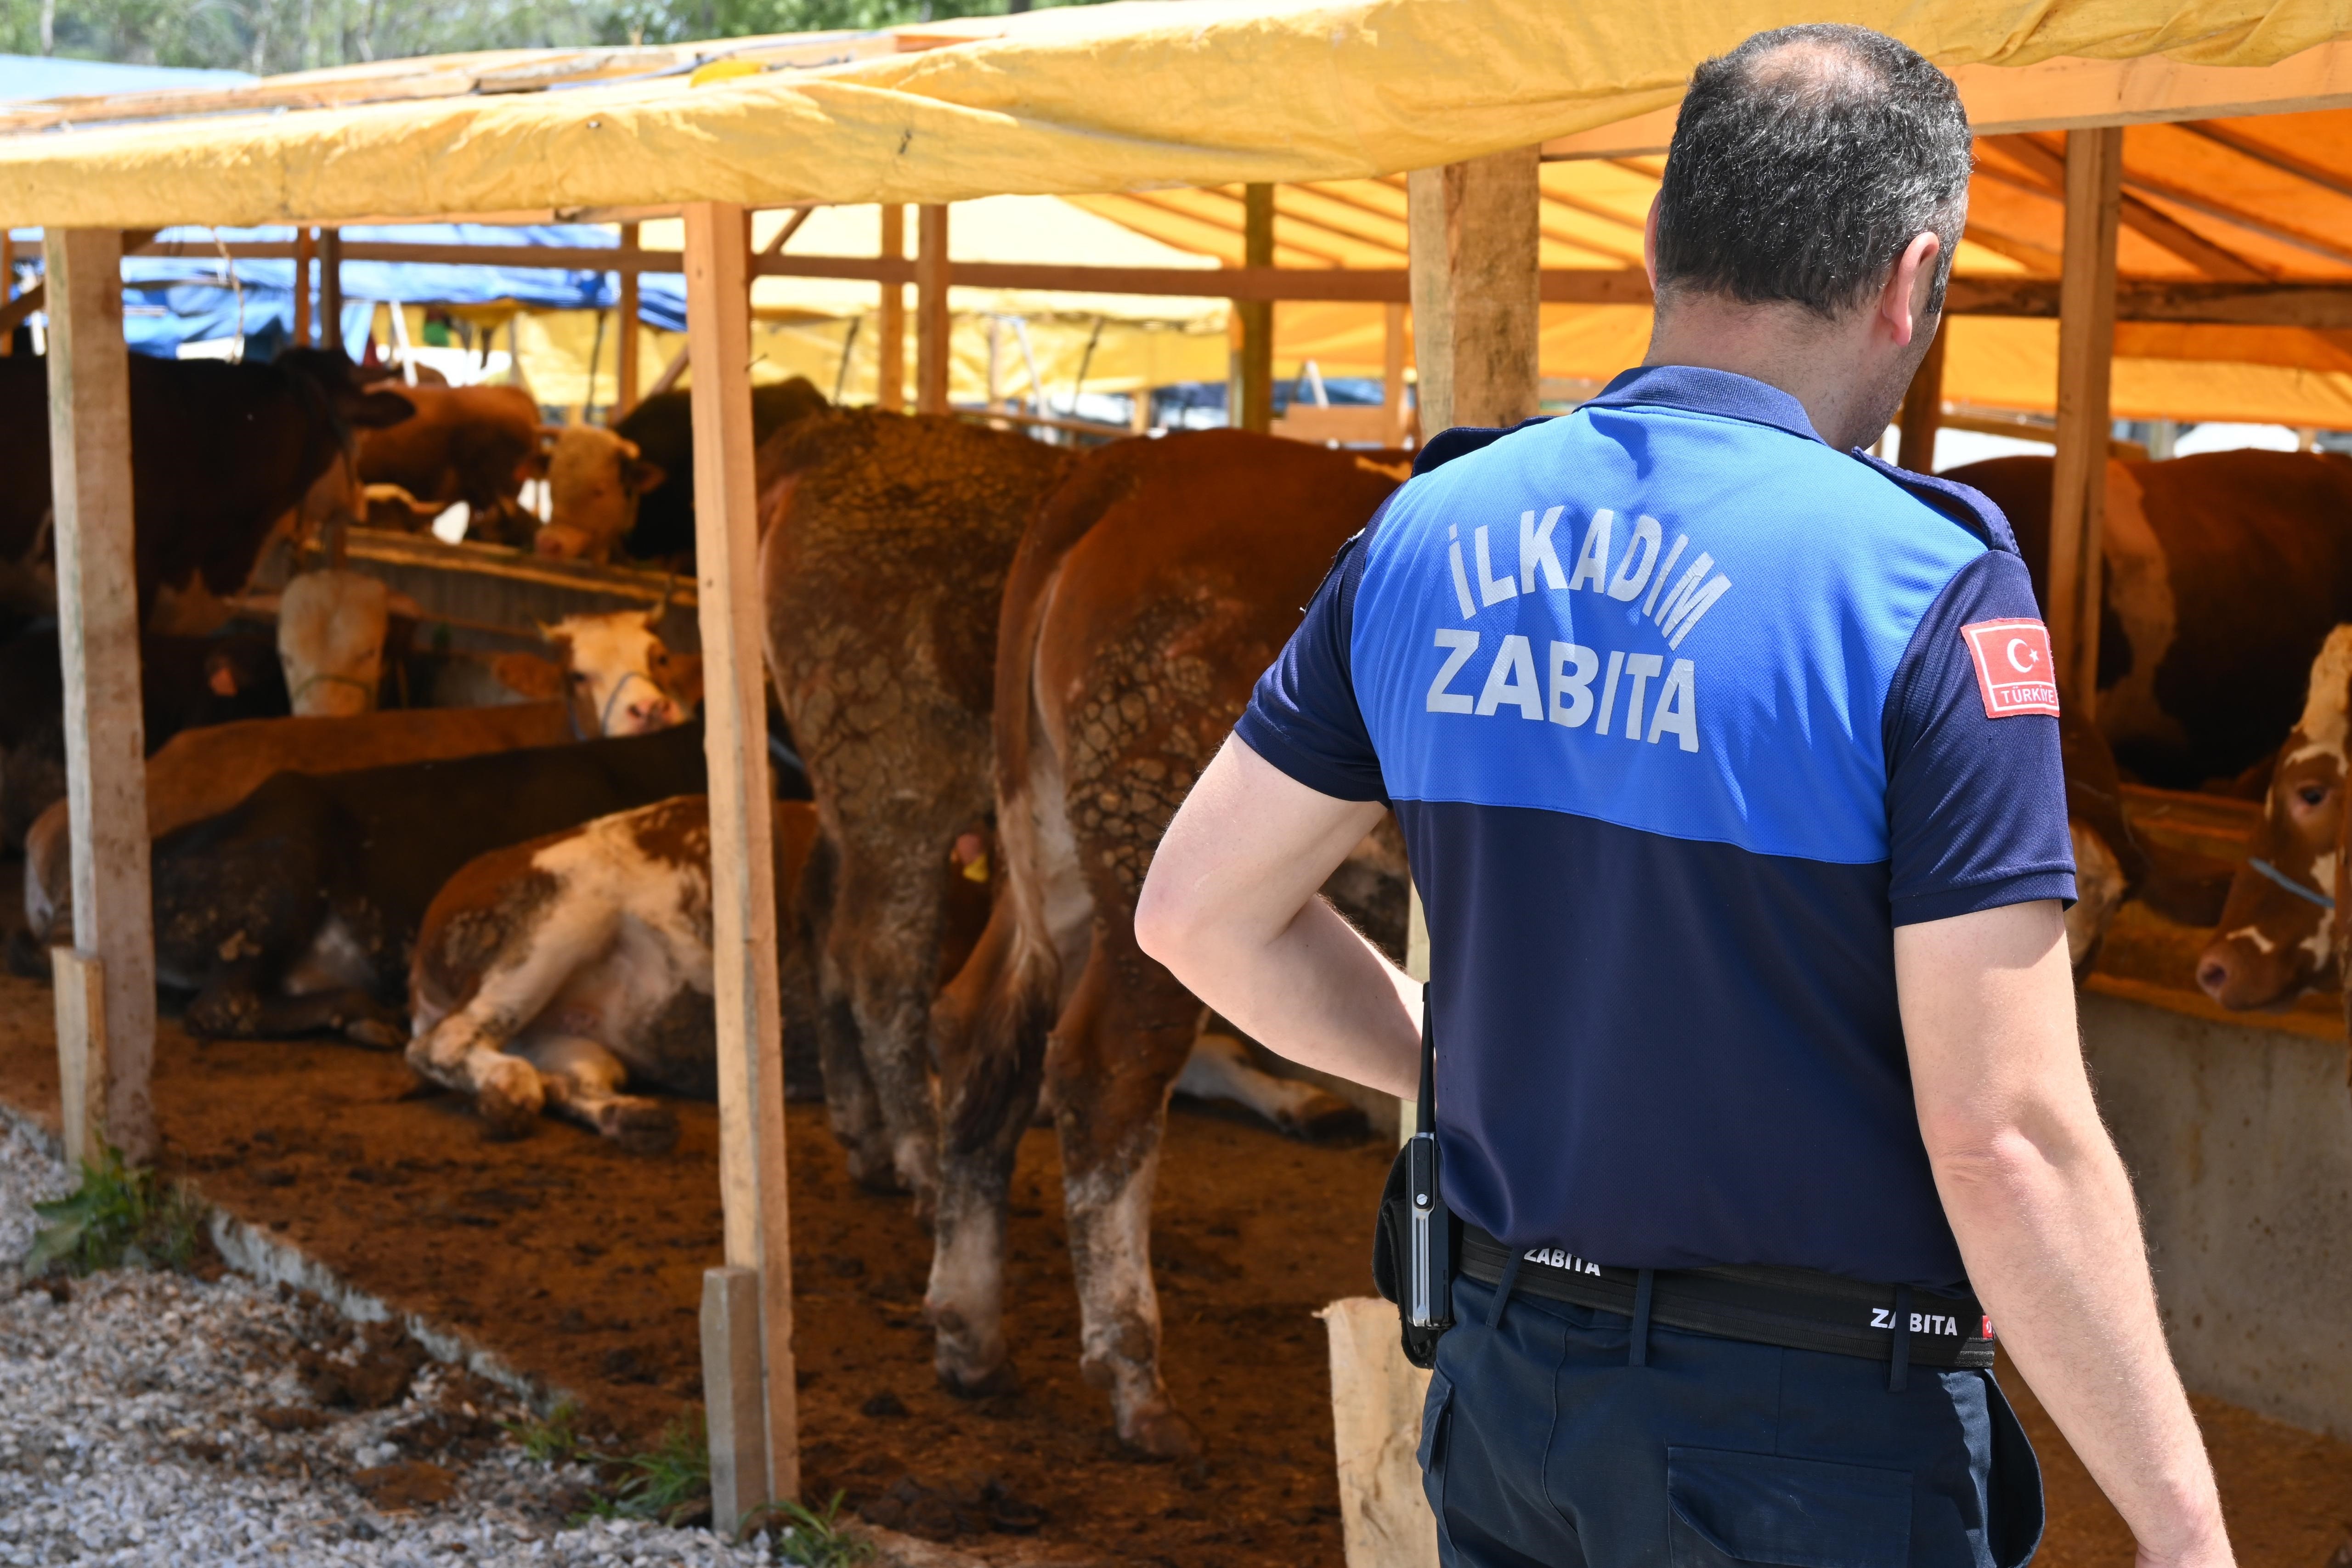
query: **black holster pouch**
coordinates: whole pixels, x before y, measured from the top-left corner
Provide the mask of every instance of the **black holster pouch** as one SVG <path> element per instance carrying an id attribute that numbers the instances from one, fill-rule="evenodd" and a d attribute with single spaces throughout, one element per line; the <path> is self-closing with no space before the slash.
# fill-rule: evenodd
<path id="1" fill-rule="evenodd" d="M 1415 1130 L 1393 1161 L 1381 1197 L 1374 1237 L 1373 1273 L 1379 1294 L 1399 1307 L 1403 1352 L 1411 1363 L 1424 1370 L 1433 1365 L 1438 1339 L 1454 1324 L 1450 1285 L 1458 1263 L 1457 1230 L 1441 1195 L 1433 1109 L 1433 1009 L 1425 985 L 1419 1097 L 1416 1103 Z"/>

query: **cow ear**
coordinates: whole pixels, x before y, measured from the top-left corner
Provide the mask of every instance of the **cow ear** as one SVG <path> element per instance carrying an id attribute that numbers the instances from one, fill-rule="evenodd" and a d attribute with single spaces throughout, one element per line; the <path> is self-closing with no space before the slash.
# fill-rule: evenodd
<path id="1" fill-rule="evenodd" d="M 491 661 L 491 673 L 499 682 L 525 698 L 541 700 L 553 700 L 563 695 L 564 682 L 562 666 L 536 654 L 515 652 L 499 656 Z"/>
<path id="2" fill-rule="evenodd" d="M 700 708 L 704 695 L 703 659 L 701 654 L 677 654 L 670 657 L 663 672 L 662 685 L 674 700 L 689 713 Z"/>
<path id="3" fill-rule="evenodd" d="M 643 461 L 632 461 L 625 466 L 624 472 L 624 484 L 630 492 L 641 496 L 649 492 L 663 484 L 667 477 L 667 470 L 659 465 Z"/>
<path id="4" fill-rule="evenodd" d="M 346 423 L 356 428 L 383 428 L 398 425 L 415 416 L 417 408 L 407 398 L 388 390 L 350 395 L 339 402 Z"/>

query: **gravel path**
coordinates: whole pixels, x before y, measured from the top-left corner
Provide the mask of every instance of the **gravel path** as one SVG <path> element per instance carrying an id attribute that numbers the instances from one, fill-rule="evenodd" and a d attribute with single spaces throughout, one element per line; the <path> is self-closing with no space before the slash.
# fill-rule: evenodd
<path id="1" fill-rule="evenodd" d="M 588 1470 L 531 1461 L 498 1425 L 522 1413 L 504 1392 L 455 1369 L 428 1363 L 411 1379 L 400 1355 L 415 1355 L 380 1327 L 360 1334 L 315 1303 L 230 1274 L 215 1282 L 131 1270 L 74 1281 L 67 1291 L 21 1283 L 16 1268 L 36 1227 L 30 1204 L 66 1191 L 65 1171 L 20 1131 L 0 1124 L 0 1565 L 149 1564 L 205 1568 L 216 1564 L 333 1564 L 743 1565 L 773 1562 L 761 1541 L 730 1549 L 709 1533 L 615 1521 L 565 1527 L 587 1501 Z M 404 1383 L 407 1392 L 377 1409 L 321 1408 L 317 1394 L 367 1403 L 372 1373 L 381 1399 Z"/>

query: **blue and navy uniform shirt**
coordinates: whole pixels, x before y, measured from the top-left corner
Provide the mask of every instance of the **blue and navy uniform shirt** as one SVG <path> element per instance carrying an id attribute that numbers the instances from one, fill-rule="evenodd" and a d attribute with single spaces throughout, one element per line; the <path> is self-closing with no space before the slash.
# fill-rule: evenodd
<path id="1" fill-rule="evenodd" d="M 1320 794 L 1394 805 L 1429 921 L 1443 1176 L 1454 1211 L 1517 1248 L 1543 1244 L 1622 1268 L 1800 1265 L 1874 1282 L 1949 1289 L 1966 1279 L 1917 1129 L 1894 975 L 1893 928 L 2031 900 L 2074 898 L 2053 685 L 2029 575 L 2000 513 L 1976 492 L 1830 448 L 1793 397 L 1748 378 L 1685 366 L 1628 371 L 1578 412 L 1488 438 L 1449 432 L 1342 554 L 1236 728 L 1257 754 Z"/>

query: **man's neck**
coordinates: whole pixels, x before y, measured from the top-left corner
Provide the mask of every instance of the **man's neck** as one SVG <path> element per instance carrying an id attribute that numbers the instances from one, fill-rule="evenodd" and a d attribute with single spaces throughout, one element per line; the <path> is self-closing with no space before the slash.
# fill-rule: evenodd
<path id="1" fill-rule="evenodd" d="M 1751 305 L 1709 297 L 1685 297 L 1660 312 L 1643 365 L 1685 365 L 1729 372 L 1769 384 L 1796 397 L 1822 440 L 1841 450 L 1874 443 L 1881 433 L 1875 425 L 1876 390 L 1869 378 L 1855 375 L 1868 335 L 1866 321 L 1829 322 L 1796 305 Z"/>

